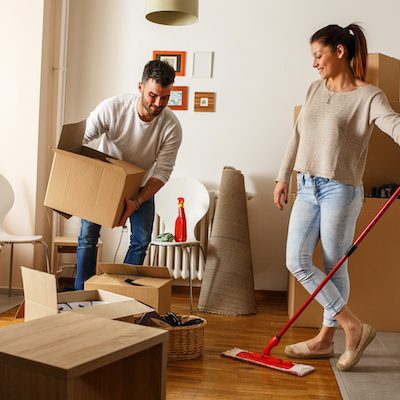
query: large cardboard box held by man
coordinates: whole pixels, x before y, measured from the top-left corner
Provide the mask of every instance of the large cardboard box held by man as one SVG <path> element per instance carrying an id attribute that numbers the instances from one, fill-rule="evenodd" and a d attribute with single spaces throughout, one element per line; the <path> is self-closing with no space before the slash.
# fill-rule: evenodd
<path id="1" fill-rule="evenodd" d="M 136 266 L 125 264 L 118 264 L 98 263 L 98 269 L 102 274 L 93 276 L 83 283 L 85 290 L 101 289 L 133 298 L 148 305 L 153 308 L 161 315 L 170 310 L 171 300 L 172 281 L 168 269 L 163 267 Z M 126 282 L 131 279 L 131 283 Z"/>
<path id="2" fill-rule="evenodd" d="M 54 150 L 54 157 L 45 198 L 44 205 L 57 211 L 67 217 L 73 215 L 110 228 L 117 226 L 122 215 L 126 198 L 132 198 L 138 193 L 145 171 L 129 162 L 115 159 L 103 153 L 86 146 L 82 145 L 86 124 L 86 120 L 81 122 L 64 126 L 59 141 L 58 148 Z"/>
<path id="3" fill-rule="evenodd" d="M 57 293 L 56 288 L 56 280 L 54 275 L 24 267 L 21 267 L 21 271 L 24 291 L 24 296 L 23 311 L 19 310 L 19 315 L 24 317 L 26 322 L 32 320 L 48 316 L 57 314 L 61 304 L 66 305 L 76 303 L 93 303 L 93 305 L 84 307 L 78 304 L 77 308 L 71 308 L 71 312 L 76 312 L 82 314 L 110 319 L 115 319 L 132 322 L 133 317 L 147 312 L 154 311 L 152 308 L 131 298 L 102 290 L 80 291 L 73 291 Z"/>

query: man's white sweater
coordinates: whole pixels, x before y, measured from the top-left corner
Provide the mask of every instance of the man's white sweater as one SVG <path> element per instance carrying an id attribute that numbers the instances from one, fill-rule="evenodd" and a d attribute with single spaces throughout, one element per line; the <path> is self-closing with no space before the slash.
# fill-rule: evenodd
<path id="1" fill-rule="evenodd" d="M 127 94 L 110 98 L 102 101 L 90 115 L 87 120 L 84 142 L 85 144 L 97 138 L 101 138 L 98 150 L 119 159 L 130 162 L 147 171 L 142 182 L 142 187 L 150 177 L 156 178 L 165 183 L 169 178 L 175 164 L 177 154 L 182 138 L 182 131 L 180 123 L 172 111 L 167 107 L 156 117 L 150 122 L 142 121 L 138 115 L 137 102 L 141 99 L 140 95 Z"/>

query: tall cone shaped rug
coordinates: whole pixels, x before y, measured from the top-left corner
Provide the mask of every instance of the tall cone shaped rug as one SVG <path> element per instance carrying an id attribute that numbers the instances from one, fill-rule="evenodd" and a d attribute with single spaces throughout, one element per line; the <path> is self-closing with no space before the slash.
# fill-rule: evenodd
<path id="1" fill-rule="evenodd" d="M 208 249 L 205 270 L 199 298 L 198 309 L 205 312 L 229 315 L 247 315 L 256 313 L 254 285 L 247 210 L 247 198 L 244 183 L 244 178 L 240 171 L 230 167 L 225 167 L 222 176 Z"/>

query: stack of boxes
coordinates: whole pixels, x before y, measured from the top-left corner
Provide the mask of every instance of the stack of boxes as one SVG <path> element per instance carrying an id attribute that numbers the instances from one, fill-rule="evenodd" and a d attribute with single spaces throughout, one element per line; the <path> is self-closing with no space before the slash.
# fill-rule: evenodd
<path id="1" fill-rule="evenodd" d="M 397 287 L 400 280 L 400 271 L 396 257 L 400 228 L 398 224 L 400 217 L 400 202 L 396 201 L 365 238 L 357 250 L 349 260 L 349 271 L 351 287 L 349 306 L 360 319 L 369 323 L 377 329 L 384 331 L 400 331 L 400 318 L 394 318 L 392 306 L 400 304 L 400 292 Z M 364 206 L 358 219 L 356 229 L 356 237 L 360 234 L 383 205 L 387 199 L 369 197 L 373 187 L 378 187 L 390 183 L 400 184 L 400 148 L 389 136 L 375 127 L 370 142 L 366 168 L 363 179 L 365 194 Z M 385 93 L 393 109 L 400 114 L 400 60 L 380 54 L 369 54 L 366 81 L 382 89 Z M 288 312 L 290 318 L 306 300 L 309 295 L 299 283 L 290 275 L 288 293 Z M 322 307 L 314 300 L 295 322 L 293 326 L 310 327 L 320 327 L 322 322 Z M 322 259 L 321 250 L 318 245 L 314 258 L 316 266 L 322 267 Z M 296 185 L 295 176 L 292 178 L 292 191 L 295 195 Z M 300 107 L 296 107 L 295 116 L 299 113 Z"/>

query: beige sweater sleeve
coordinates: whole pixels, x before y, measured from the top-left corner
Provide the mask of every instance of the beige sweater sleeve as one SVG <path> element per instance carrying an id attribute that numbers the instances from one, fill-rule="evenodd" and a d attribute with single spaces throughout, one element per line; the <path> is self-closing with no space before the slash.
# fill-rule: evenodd
<path id="1" fill-rule="evenodd" d="M 370 114 L 370 123 L 374 123 L 377 127 L 390 136 L 396 143 L 400 145 L 400 114 L 396 113 L 392 108 L 389 103 L 385 95 L 382 95 L 374 97 L 371 103 Z"/>

